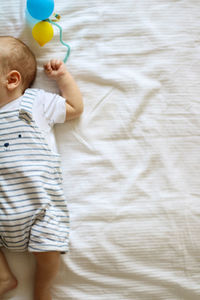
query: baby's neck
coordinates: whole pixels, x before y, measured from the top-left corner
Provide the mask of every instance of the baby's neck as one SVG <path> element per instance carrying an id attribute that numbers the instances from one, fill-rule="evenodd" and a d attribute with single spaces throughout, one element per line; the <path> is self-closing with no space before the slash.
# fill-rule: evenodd
<path id="1" fill-rule="evenodd" d="M 11 102 L 15 100 L 21 96 L 22 96 L 22 94 L 21 90 L 17 90 L 17 91 L 3 95 L 0 95 L 0 108 Z"/>

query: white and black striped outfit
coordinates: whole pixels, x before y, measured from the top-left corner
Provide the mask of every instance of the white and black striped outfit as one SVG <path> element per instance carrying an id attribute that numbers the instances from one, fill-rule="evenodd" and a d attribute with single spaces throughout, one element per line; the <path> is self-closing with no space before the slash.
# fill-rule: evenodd
<path id="1" fill-rule="evenodd" d="M 32 117 L 32 112 L 33 102 L 37 93 L 33 90 L 28 89 L 22 98 L 19 109 L 0 112 L 0 247 L 5 247 L 11 250 L 20 252 L 28 250 L 33 252 L 54 251 L 58 251 L 63 252 L 68 251 L 69 217 L 66 201 L 63 193 L 59 154 L 54 153 L 47 144 L 46 140 L 38 127 Z"/>

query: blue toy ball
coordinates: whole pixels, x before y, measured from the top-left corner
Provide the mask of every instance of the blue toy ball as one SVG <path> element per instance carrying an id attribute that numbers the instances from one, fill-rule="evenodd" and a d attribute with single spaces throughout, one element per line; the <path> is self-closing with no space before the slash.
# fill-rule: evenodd
<path id="1" fill-rule="evenodd" d="M 54 9 L 54 0 L 27 0 L 27 9 L 30 15 L 34 18 L 40 20 L 44 20 L 46 19 L 53 13 Z"/>

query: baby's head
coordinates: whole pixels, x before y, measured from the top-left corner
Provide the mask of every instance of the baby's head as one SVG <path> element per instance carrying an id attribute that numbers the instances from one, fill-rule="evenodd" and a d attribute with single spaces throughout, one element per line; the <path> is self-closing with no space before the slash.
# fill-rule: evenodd
<path id="1" fill-rule="evenodd" d="M 36 60 L 34 55 L 30 49 L 21 41 L 13 37 L 9 36 L 0 36 L 0 74 L 7 77 L 10 76 L 9 79 L 11 84 L 10 86 L 11 90 L 16 88 L 21 90 L 21 94 L 28 88 L 31 86 L 34 81 L 36 74 Z M 12 80 L 16 84 L 12 86 Z"/>

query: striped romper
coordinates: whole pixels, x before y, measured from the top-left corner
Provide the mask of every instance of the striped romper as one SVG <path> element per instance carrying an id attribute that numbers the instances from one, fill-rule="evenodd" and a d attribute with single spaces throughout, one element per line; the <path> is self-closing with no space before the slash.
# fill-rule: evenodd
<path id="1" fill-rule="evenodd" d="M 36 91 L 28 88 L 22 98 L 19 109 L 0 112 L 0 247 L 5 247 L 13 251 L 19 252 L 28 251 L 32 252 L 55 251 L 63 252 L 68 251 L 69 219 L 68 211 L 66 201 L 63 194 L 60 164 L 60 156 L 51 150 L 41 132 L 32 117 L 32 108 L 34 99 L 36 96 Z"/>

